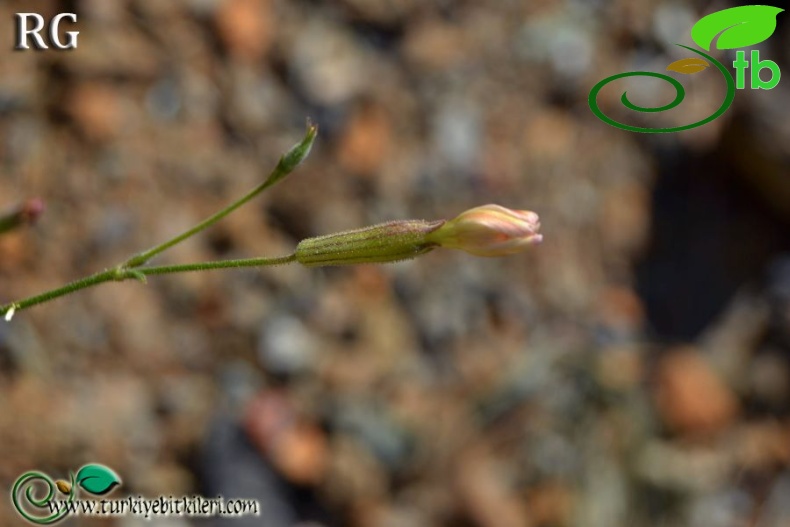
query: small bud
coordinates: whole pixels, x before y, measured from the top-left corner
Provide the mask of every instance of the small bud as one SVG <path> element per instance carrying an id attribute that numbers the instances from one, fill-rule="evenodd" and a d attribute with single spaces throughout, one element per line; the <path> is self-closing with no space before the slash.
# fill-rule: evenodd
<path id="1" fill-rule="evenodd" d="M 23 222 L 27 224 L 34 224 L 42 214 L 45 208 L 43 200 L 40 198 L 33 198 L 24 202 L 19 208 L 19 213 Z"/>
<path id="2" fill-rule="evenodd" d="M 44 202 L 39 198 L 32 198 L 18 205 L 12 210 L 4 214 L 0 215 L 0 233 L 8 231 L 24 225 L 31 225 L 35 223 L 44 211 Z"/>
<path id="3" fill-rule="evenodd" d="M 57 480 L 55 483 L 58 489 L 61 493 L 66 495 L 70 494 L 71 490 L 71 485 L 67 482 L 63 480 Z"/>
<path id="4" fill-rule="evenodd" d="M 508 209 L 499 205 L 489 204 L 465 211 L 454 219 L 446 222 L 440 228 L 429 234 L 427 240 L 445 248 L 460 249 L 475 255 L 490 257 L 514 254 L 542 241 L 542 235 L 538 234 L 540 223 L 538 215 L 530 211 Z"/>
<path id="5" fill-rule="evenodd" d="M 306 159 L 310 152 L 319 128 L 308 120 L 306 132 L 304 138 L 290 149 L 287 153 L 282 156 L 276 168 L 267 182 L 270 186 L 287 175 Z"/>
<path id="6" fill-rule="evenodd" d="M 392 262 L 409 259 L 428 252 L 435 248 L 436 244 L 428 241 L 428 235 L 442 225 L 444 221 L 403 220 L 390 222 L 354 230 L 306 239 L 299 243 L 295 252 L 296 260 L 306 266 L 322 266 Z"/>

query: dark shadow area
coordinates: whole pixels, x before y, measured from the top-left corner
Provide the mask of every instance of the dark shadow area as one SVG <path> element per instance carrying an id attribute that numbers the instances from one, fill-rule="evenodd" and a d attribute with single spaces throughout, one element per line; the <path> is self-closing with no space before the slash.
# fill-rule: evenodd
<path id="1" fill-rule="evenodd" d="M 780 211 L 767 202 L 765 193 L 775 192 L 771 185 L 781 185 L 780 181 L 765 183 L 781 174 L 760 174 L 754 173 L 776 165 L 774 161 L 759 159 L 767 155 L 757 149 L 749 153 L 748 127 L 742 118 L 737 117 L 721 142 L 711 151 L 701 155 L 686 150 L 658 151 L 659 172 L 653 195 L 651 244 L 637 268 L 638 291 L 645 301 L 650 324 L 657 337 L 668 340 L 692 340 L 726 307 L 729 300 L 740 287 L 759 279 L 773 258 L 790 248 L 790 224 Z M 741 150 L 733 147 L 736 141 L 747 146 Z M 745 157 L 754 162 L 744 164 Z"/>

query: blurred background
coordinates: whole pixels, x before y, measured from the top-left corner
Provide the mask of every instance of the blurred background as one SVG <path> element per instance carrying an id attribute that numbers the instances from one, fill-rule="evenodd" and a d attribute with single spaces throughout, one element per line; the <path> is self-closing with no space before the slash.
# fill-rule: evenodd
<path id="1" fill-rule="evenodd" d="M 100 286 L 18 314 L 0 325 L 0 486 L 6 494 L 22 472 L 41 469 L 56 478 L 93 461 L 113 468 L 124 481 L 117 495 L 202 495 L 260 499 L 262 517 L 202 522 L 185 519 L 67 519 L 63 525 L 444 527 L 789 526 L 790 517 L 790 80 L 771 90 L 739 90 L 730 111 L 708 125 L 678 134 L 649 135 L 620 131 L 596 119 L 586 103 L 591 87 L 606 76 L 633 70 L 663 71 L 671 61 L 690 55 L 672 43 L 691 45 L 689 29 L 702 15 L 734 5 L 730 2 L 619 0 L 466 1 L 282 0 L 0 0 L 0 208 L 9 210 L 37 196 L 47 207 L 36 223 L 0 236 L 0 303 L 28 296 L 107 267 L 180 232 L 256 185 L 303 133 L 307 116 L 321 127 L 312 155 L 284 182 L 217 225 L 157 259 L 162 264 L 288 254 L 302 238 L 394 219 L 446 219 L 478 204 L 493 203 L 540 213 L 545 243 L 521 255 L 491 260 L 445 250 L 397 265 L 307 269 L 298 266 L 176 275 Z M 601 106 L 611 116 L 638 125 L 693 122 L 719 106 L 724 94 L 722 77 L 712 68 L 685 79 L 689 99 L 676 115 L 631 115 L 615 104 L 625 87 L 644 105 L 673 97 L 648 79 L 602 91 Z M 72 51 L 13 51 L 14 12 L 78 13 L 79 47 Z M 790 15 L 782 13 L 776 33 L 757 48 L 790 76 Z M 23 525 L 7 498 L 0 500 L 0 524 Z M 729 67 L 735 55 L 718 52 Z"/>

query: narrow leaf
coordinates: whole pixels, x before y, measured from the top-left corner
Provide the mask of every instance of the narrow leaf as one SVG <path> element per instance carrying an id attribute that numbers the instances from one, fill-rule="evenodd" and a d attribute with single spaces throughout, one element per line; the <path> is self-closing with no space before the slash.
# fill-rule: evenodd
<path id="1" fill-rule="evenodd" d="M 784 9 L 762 5 L 752 5 L 731 8 L 715 12 L 700 19 L 693 27 L 691 31 L 691 36 L 695 43 L 705 50 L 709 50 L 716 36 L 720 35 L 716 45 L 717 49 L 731 49 L 751 46 L 759 43 L 770 37 L 776 29 L 776 17 Z"/>
<path id="2" fill-rule="evenodd" d="M 667 71 L 672 71 L 683 74 L 693 74 L 702 71 L 711 65 L 708 62 L 700 58 L 686 58 L 675 61 L 667 67 Z"/>

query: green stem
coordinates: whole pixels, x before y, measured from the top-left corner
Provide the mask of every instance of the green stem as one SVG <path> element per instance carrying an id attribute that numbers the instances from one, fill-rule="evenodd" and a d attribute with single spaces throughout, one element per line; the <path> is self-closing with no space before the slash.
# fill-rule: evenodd
<path id="1" fill-rule="evenodd" d="M 35 305 L 47 302 L 62 296 L 106 282 L 133 279 L 144 281 L 146 276 L 184 272 L 213 270 L 218 269 L 273 266 L 286 264 L 296 261 L 296 253 L 279 257 L 239 259 L 164 266 L 160 266 L 129 268 L 121 266 L 103 271 L 38 295 L 4 305 L 0 309 L 0 316 L 4 315 L 10 310 L 20 311 Z"/>
<path id="2" fill-rule="evenodd" d="M 309 153 L 317 133 L 317 127 L 308 121 L 306 134 L 300 143 L 296 144 L 290 151 L 283 155 L 275 167 L 264 182 L 233 203 L 179 235 L 159 245 L 137 254 L 121 265 L 126 268 L 137 268 L 147 263 L 150 259 L 211 226 L 259 195 L 263 191 L 279 182 L 301 163 Z"/>
<path id="3" fill-rule="evenodd" d="M 163 274 L 229 268 L 270 266 L 284 264 L 296 261 L 296 254 L 280 257 L 231 260 L 166 266 L 143 267 L 150 259 L 211 226 L 225 217 L 283 179 L 295 169 L 308 155 L 317 134 L 317 127 L 308 121 L 307 130 L 303 139 L 282 156 L 265 181 L 236 201 L 179 235 L 161 244 L 139 253 L 113 268 L 102 271 L 52 290 L 14 302 L 0 306 L 0 316 L 8 315 L 7 320 L 16 312 L 108 281 L 119 281 L 134 279 L 145 282 L 147 275 Z M 7 220 L 0 218 L 0 228 L 6 227 Z"/>
<path id="4" fill-rule="evenodd" d="M 179 235 L 161 244 L 139 253 L 128 260 L 123 264 L 123 267 L 132 268 L 136 268 L 147 263 L 150 259 L 202 231 L 216 223 L 231 213 L 257 196 L 267 188 L 273 185 L 270 178 L 267 181 L 257 187 L 241 198 L 224 209 L 216 213 Z"/>
<path id="5" fill-rule="evenodd" d="M 266 258 L 256 258 L 229 260 L 162 266 L 141 267 L 129 270 L 129 273 L 139 273 L 143 275 L 156 275 L 196 271 L 202 271 L 220 269 L 253 267 L 274 266 L 287 264 L 296 261 L 296 253 L 285 256 Z M 129 278 L 136 277 L 130 274 Z"/>
<path id="6" fill-rule="evenodd" d="M 47 302 L 56 298 L 67 295 L 76 291 L 115 279 L 117 269 L 109 269 L 90 276 L 74 281 L 63 286 L 46 292 L 4 305 L 0 309 L 0 315 L 4 315 L 13 308 L 16 312 L 41 303 Z"/>

